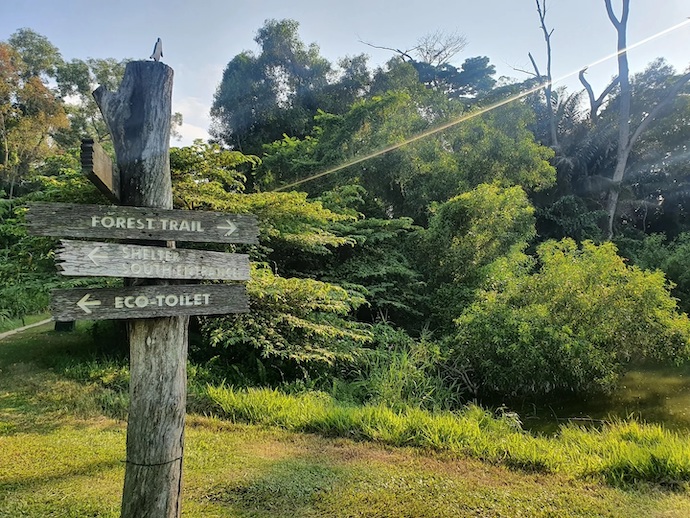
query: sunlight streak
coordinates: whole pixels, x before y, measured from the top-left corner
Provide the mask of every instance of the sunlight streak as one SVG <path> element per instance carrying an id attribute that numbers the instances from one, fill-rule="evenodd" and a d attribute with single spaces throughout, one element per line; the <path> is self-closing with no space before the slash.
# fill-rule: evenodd
<path id="1" fill-rule="evenodd" d="M 485 107 L 413 136 L 403 141 L 351 160 L 327 170 L 276 188 L 272 191 L 283 191 L 322 177 L 332 174 L 385 154 L 417 141 L 445 130 L 518 100 L 549 86 L 549 82 L 544 82 L 539 85 L 518 94 L 513 95 L 501 101 L 489 105 Z M 628 46 L 625 50 L 614 52 L 576 70 L 551 81 L 551 84 L 557 84 L 579 73 L 581 69 L 595 66 L 616 57 L 621 53 L 641 46 L 690 24 L 690 18 L 680 23 L 668 28 Z"/>

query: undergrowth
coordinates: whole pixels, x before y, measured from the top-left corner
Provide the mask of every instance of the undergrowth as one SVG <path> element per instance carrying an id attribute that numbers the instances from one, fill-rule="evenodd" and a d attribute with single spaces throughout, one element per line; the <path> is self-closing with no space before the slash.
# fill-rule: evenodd
<path id="1" fill-rule="evenodd" d="M 215 376 L 203 367 L 190 364 L 188 370 L 189 392 L 188 411 L 198 414 L 212 415 L 228 421 L 283 428 L 290 431 L 315 433 L 328 437 L 343 437 L 395 446 L 408 446 L 475 458 L 529 472 L 556 473 L 587 479 L 602 480 L 616 487 L 646 482 L 673 489 L 687 488 L 690 481 L 690 442 L 685 434 L 668 430 L 661 426 L 621 420 L 607 423 L 597 430 L 572 424 L 563 425 L 554 436 L 535 435 L 523 430 L 519 419 L 512 413 L 495 414 L 475 405 L 470 405 L 459 411 L 427 410 L 412 406 L 391 408 L 382 403 L 361 405 L 343 402 L 324 392 L 313 391 L 291 394 L 275 389 L 261 388 L 234 388 L 218 382 Z M 105 415 L 124 420 L 127 412 L 129 375 L 126 359 L 71 358 L 64 362 L 52 360 L 52 367 L 58 372 L 82 383 L 98 387 L 98 401 Z"/>
<path id="2" fill-rule="evenodd" d="M 617 486 L 646 482 L 674 488 L 685 488 L 690 480 L 690 443 L 686 437 L 658 426 L 629 421 L 610 422 L 599 430 L 588 429 L 572 424 L 564 425 L 554 437 L 536 436 L 522 430 L 519 421 L 509 416 L 496 416 L 476 405 L 470 405 L 458 412 L 431 412 L 413 408 L 395 411 L 383 405 L 356 406 L 339 403 L 324 393 L 306 393 L 299 395 L 287 395 L 272 389 L 248 389 L 236 390 L 230 387 L 208 385 L 195 391 L 194 410 L 210 413 L 231 421 L 281 427 L 293 431 L 318 433 L 327 436 L 370 440 L 393 446 L 411 446 L 463 455 L 532 472 L 562 473 L 578 477 L 600 479 Z"/>

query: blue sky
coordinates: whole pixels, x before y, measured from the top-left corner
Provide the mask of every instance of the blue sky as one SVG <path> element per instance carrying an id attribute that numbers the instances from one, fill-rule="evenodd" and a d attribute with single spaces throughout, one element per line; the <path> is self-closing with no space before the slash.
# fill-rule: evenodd
<path id="1" fill-rule="evenodd" d="M 489 57 L 500 75 L 522 78 L 527 77 L 513 68 L 531 69 L 527 55 L 530 50 L 543 68 L 545 51 L 534 0 L 357 0 L 337 1 L 293 0 L 289 2 L 274 0 L 123 0 L 103 2 L 92 0 L 3 0 L 0 18 L 0 40 L 6 40 L 17 28 L 28 27 L 44 35 L 61 50 L 63 58 L 148 58 L 157 36 L 164 42 L 164 61 L 175 70 L 173 110 L 183 113 L 182 144 L 190 144 L 193 138 L 205 138 L 209 123 L 208 112 L 225 65 L 241 50 L 257 50 L 253 38 L 266 19 L 295 18 L 300 24 L 300 35 L 305 43 L 317 43 L 325 57 L 332 61 L 345 55 L 368 54 L 372 65 L 384 64 L 393 54 L 366 46 L 360 40 L 395 48 L 412 48 L 420 37 L 439 30 L 464 34 L 469 44 L 453 63 L 459 65 L 468 57 L 484 55 Z M 553 76 L 572 89 L 580 89 L 575 74 L 580 68 L 615 53 L 616 34 L 607 17 L 603 0 L 548 0 L 547 24 L 553 29 Z M 664 57 L 681 71 L 690 66 L 690 0 L 632 0 L 627 42 L 632 45 L 680 24 L 675 30 L 632 49 L 629 54 L 632 72 L 639 71 L 655 57 Z M 597 94 L 616 71 L 615 59 L 610 59 L 590 68 L 589 76 Z M 619 9 L 620 0 L 614 0 L 614 5 Z"/>

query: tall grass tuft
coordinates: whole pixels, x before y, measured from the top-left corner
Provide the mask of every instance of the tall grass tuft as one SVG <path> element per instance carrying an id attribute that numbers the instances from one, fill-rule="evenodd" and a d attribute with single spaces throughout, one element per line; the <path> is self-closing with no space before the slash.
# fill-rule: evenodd
<path id="1" fill-rule="evenodd" d="M 535 436 L 523 431 L 515 419 L 508 416 L 497 416 L 475 405 L 470 405 L 460 412 L 428 411 L 417 408 L 393 409 L 381 404 L 359 406 L 340 403 L 325 393 L 307 392 L 295 395 L 287 395 L 276 390 L 255 388 L 238 390 L 227 386 L 205 386 L 197 389 L 197 396 L 208 411 L 228 420 L 281 427 L 294 431 L 313 432 L 328 436 L 348 437 L 359 440 L 370 440 L 394 446 L 409 446 L 464 455 L 522 470 L 538 472 L 558 472 L 578 477 L 602 479 L 613 485 L 626 485 L 645 482 L 677 487 L 690 482 L 690 442 L 688 438 L 654 425 L 620 421 L 607 424 L 600 430 L 585 429 L 574 425 L 564 425 L 555 437 Z"/>

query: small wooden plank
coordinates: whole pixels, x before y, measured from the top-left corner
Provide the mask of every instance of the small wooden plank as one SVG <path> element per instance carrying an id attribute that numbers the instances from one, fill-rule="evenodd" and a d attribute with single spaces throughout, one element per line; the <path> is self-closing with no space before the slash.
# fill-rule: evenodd
<path id="1" fill-rule="evenodd" d="M 118 206 L 68 204 L 64 203 L 31 203 L 27 215 L 28 229 L 31 234 L 36 235 L 83 238 L 126 239 L 154 241 L 173 241 L 258 244 L 258 224 L 255 216 L 201 211 L 194 211 Z"/>
<path id="2" fill-rule="evenodd" d="M 119 203 L 120 199 L 120 188 L 119 173 L 115 168 L 110 158 L 100 144 L 92 139 L 83 139 L 81 145 L 81 159 L 82 173 L 87 176 L 92 183 L 113 203 Z"/>
<path id="3" fill-rule="evenodd" d="M 61 240 L 62 247 L 58 249 L 56 258 L 62 275 L 73 276 L 95 276 L 141 278 L 188 279 L 206 280 L 221 280 L 244 281 L 250 279 L 249 255 L 198 250 L 175 249 L 160 247 L 110 243 Z"/>
<path id="4" fill-rule="evenodd" d="M 241 284 L 213 284 L 211 285 L 169 285 L 139 286 L 110 289 L 79 289 L 53 290 L 51 294 L 51 313 L 56 321 L 119 319 L 138 319 L 171 316 L 217 315 L 249 312 L 245 285 Z"/>

